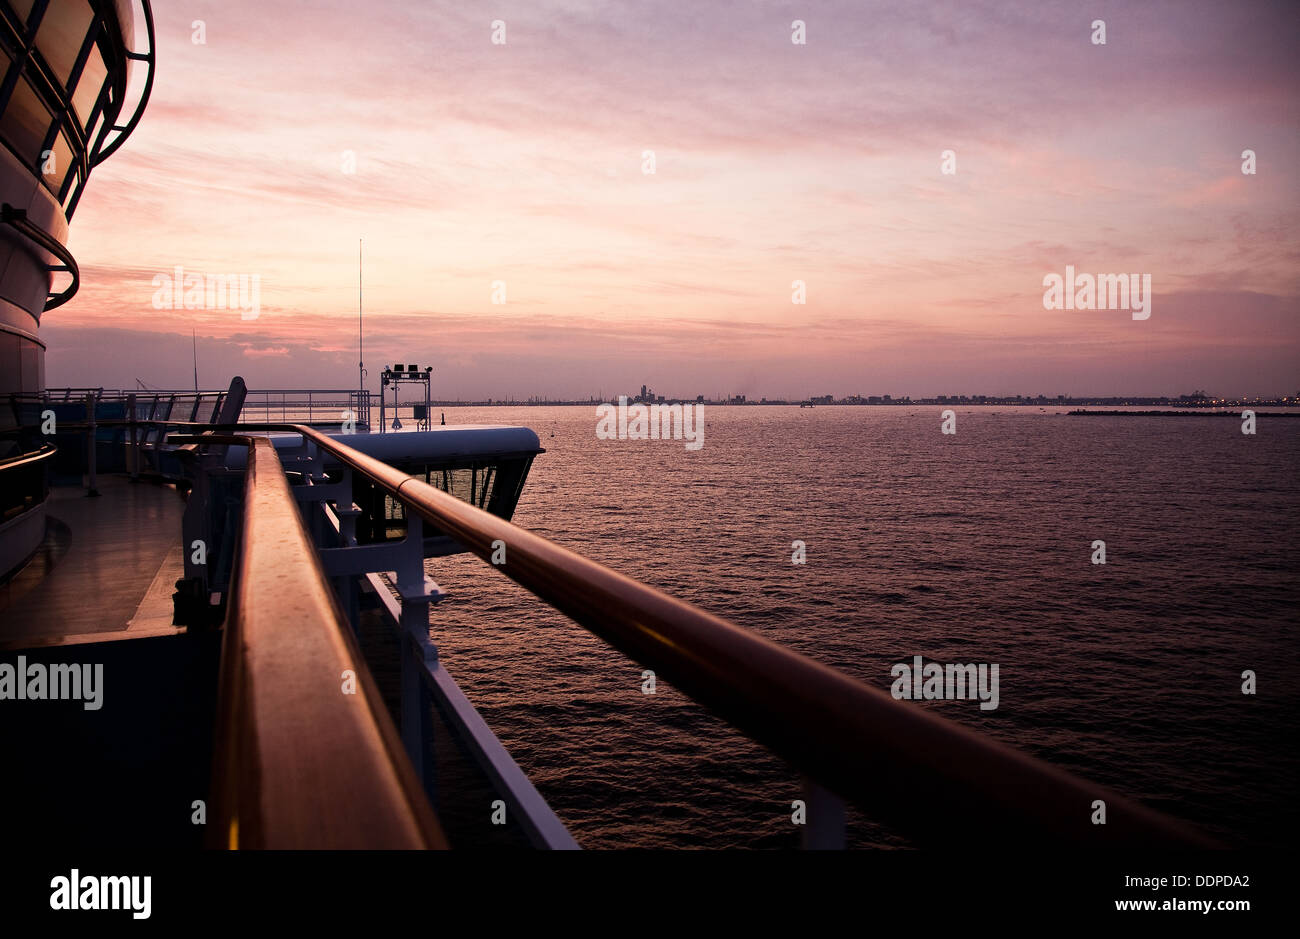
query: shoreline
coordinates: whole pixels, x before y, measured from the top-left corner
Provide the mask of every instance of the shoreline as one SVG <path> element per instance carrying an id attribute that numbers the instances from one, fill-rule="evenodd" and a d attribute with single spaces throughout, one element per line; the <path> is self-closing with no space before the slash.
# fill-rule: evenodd
<path id="1" fill-rule="evenodd" d="M 1227 417 L 1241 419 L 1244 413 L 1240 411 L 1217 411 L 1198 409 L 1126 411 L 1110 410 L 1098 410 L 1077 409 L 1068 412 L 1067 416 L 1119 416 L 1142 417 L 1168 416 Z M 1300 417 L 1300 412 L 1290 411 L 1281 411 L 1277 412 L 1254 412 L 1257 416 L 1264 415 L 1271 417 Z"/>

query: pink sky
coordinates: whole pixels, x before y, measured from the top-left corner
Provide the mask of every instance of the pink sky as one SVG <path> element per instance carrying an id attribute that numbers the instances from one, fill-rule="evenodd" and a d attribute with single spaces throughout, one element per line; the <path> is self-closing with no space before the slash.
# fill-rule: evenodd
<path id="1" fill-rule="evenodd" d="M 611 395 L 646 383 L 668 395 L 952 394 L 1295 393 L 1300 387 L 1299 23 L 1293 3 L 889 4 L 846 3 L 342 2 L 291 4 L 224 0 L 158 4 L 159 68 L 152 103 L 132 141 L 94 174 L 72 225 L 71 245 L 84 273 L 79 297 L 44 318 L 48 384 L 189 387 L 191 327 L 197 330 L 202 385 L 223 386 L 238 372 L 254 387 L 356 385 L 357 238 L 365 238 L 366 361 L 372 390 L 385 363 L 435 365 L 435 397 Z M 1090 272 L 1151 274 L 1152 318 L 1135 322 L 1127 311 L 1044 310 L 1042 278 L 1069 265 Z M 155 310 L 153 278 L 180 265 L 190 272 L 260 276 L 261 315 L 245 321 L 236 310 Z M 807 22 L 807 45 L 791 44 L 791 20 Z M 1092 19 L 1106 20 L 1107 45 L 1091 44 Z M 1242 150 L 1257 152 L 1258 174 L 1242 175 Z M 956 151 L 957 174 L 940 173 L 942 150 Z M 791 304 L 793 280 L 807 282 L 807 304 Z M 506 45 L 491 44 L 494 19 L 506 21 Z M 193 20 L 206 22 L 206 45 L 191 42 Z M 656 174 L 640 171 L 645 149 L 656 151 Z M 490 302 L 495 280 L 505 281 L 507 304 Z M 356 152 L 356 174 L 342 172 L 347 150 Z"/>

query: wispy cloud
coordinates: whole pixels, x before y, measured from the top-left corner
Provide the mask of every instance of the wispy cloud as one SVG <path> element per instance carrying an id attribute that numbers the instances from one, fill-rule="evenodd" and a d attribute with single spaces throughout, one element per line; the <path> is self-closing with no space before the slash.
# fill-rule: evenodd
<path id="1" fill-rule="evenodd" d="M 358 238 L 365 238 L 367 344 L 377 354 L 475 363 L 450 375 L 467 396 L 506 391 L 578 396 L 646 372 L 705 387 L 759 373 L 785 391 L 871 391 L 933 393 L 943 382 L 1025 393 L 1069 380 L 1077 390 L 1154 390 L 1203 372 L 1241 391 L 1295 391 L 1297 369 L 1276 356 L 1300 337 L 1296 102 L 1300 27 L 1286 3 L 1150 2 L 945 3 L 759 2 L 683 8 L 674 2 L 503 1 L 493 6 L 377 1 L 360 18 L 351 0 L 323 0 L 308 8 L 216 0 L 159 7 L 160 68 L 151 109 L 126 149 L 95 172 L 71 231 L 83 272 L 82 295 L 50 316 L 52 382 L 65 355 L 60 338 L 97 330 L 116 343 L 195 329 L 252 375 L 328 384 L 354 380 Z M 1152 272 L 1158 301 L 1153 319 L 1139 326 L 1102 313 L 1051 314 L 1041 308 L 1041 276 L 1065 268 Z M 152 278 L 179 265 L 198 272 L 259 275 L 263 312 L 251 323 L 232 311 L 152 309 Z M 1255 362 L 1242 347 L 1242 317 L 1271 329 Z M 1107 45 L 1090 43 L 1091 20 L 1107 21 Z M 1242 150 L 1257 151 L 1258 174 L 1240 173 Z M 807 45 L 790 43 L 793 18 L 807 22 Z M 941 152 L 955 150 L 957 175 L 940 173 Z M 490 42 L 494 19 L 507 22 L 506 45 Z M 792 281 L 806 282 L 808 303 L 791 304 Z M 191 43 L 192 21 L 206 22 L 206 45 Z M 505 282 L 507 304 L 491 303 L 495 281 Z M 644 150 L 654 150 L 656 173 L 642 173 Z"/>

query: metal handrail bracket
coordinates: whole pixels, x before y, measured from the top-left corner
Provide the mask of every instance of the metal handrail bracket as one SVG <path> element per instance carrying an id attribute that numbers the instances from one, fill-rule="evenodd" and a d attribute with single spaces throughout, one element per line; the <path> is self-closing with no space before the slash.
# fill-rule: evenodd
<path id="1" fill-rule="evenodd" d="M 4 203 L 0 208 L 0 223 L 7 224 L 63 263 L 47 267 L 52 272 L 61 271 L 69 273 L 72 279 L 69 285 L 61 293 L 48 295 L 42 311 L 49 311 L 66 303 L 77 293 L 80 283 L 80 272 L 75 258 L 67 247 L 28 219 L 26 210 Z"/>

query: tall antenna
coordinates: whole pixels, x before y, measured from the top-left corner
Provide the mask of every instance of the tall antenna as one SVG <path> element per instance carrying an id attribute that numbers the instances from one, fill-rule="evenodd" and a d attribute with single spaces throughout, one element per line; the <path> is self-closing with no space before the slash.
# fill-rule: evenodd
<path id="1" fill-rule="evenodd" d="M 197 393 L 199 389 L 197 367 L 196 333 L 194 328 L 192 326 L 192 344 L 194 368 L 194 389 Z"/>
<path id="2" fill-rule="evenodd" d="M 359 366 L 359 391 L 365 392 L 364 384 L 365 372 L 363 360 L 362 300 L 362 239 L 359 239 L 358 250 L 358 330 Z"/>

